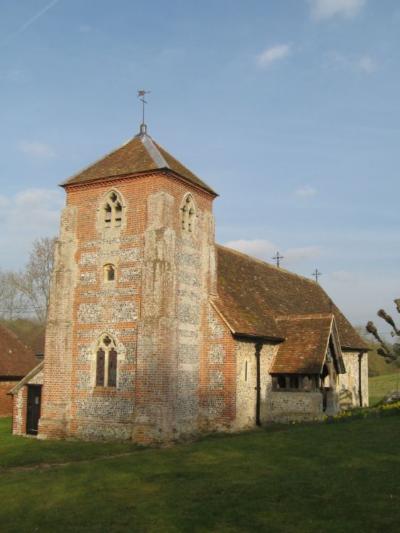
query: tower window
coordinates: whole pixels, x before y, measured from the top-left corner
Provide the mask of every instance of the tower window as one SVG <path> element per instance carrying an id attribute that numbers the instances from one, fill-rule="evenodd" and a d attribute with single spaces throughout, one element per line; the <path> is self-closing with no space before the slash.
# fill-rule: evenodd
<path id="1" fill-rule="evenodd" d="M 189 233 L 193 232 L 193 228 L 195 217 L 195 208 L 193 199 L 191 194 L 187 194 L 184 199 L 183 204 L 181 208 L 181 226 L 182 230 Z"/>
<path id="2" fill-rule="evenodd" d="M 104 279 L 106 282 L 115 281 L 115 269 L 114 265 L 110 264 L 108 264 L 104 266 Z"/>
<path id="3" fill-rule="evenodd" d="M 97 387 L 117 387 L 117 371 L 118 357 L 115 342 L 110 335 L 104 335 L 99 339 L 96 355 L 96 377 L 95 382 Z"/>
<path id="4" fill-rule="evenodd" d="M 119 196 L 116 192 L 112 191 L 107 195 L 103 209 L 103 218 L 104 226 L 108 228 L 115 227 L 119 227 L 122 225 L 122 221 L 123 209 L 121 200 Z"/>

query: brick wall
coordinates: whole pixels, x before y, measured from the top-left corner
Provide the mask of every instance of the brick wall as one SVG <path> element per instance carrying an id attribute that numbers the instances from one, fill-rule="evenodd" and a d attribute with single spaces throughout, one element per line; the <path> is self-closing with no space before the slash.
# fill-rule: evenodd
<path id="1" fill-rule="evenodd" d="M 13 411 L 12 402 L 12 398 L 10 395 L 6 394 L 17 384 L 18 380 L 16 381 L 0 381 L 0 417 L 11 416 Z"/>
<path id="2" fill-rule="evenodd" d="M 209 431 L 232 429 L 236 414 L 236 371 L 235 342 L 229 329 L 213 306 L 208 302 L 203 319 L 203 340 L 200 364 L 200 392 L 201 412 L 200 425 L 202 429 Z"/>
<path id="3" fill-rule="evenodd" d="M 211 210 L 212 198 L 209 194 L 162 173 L 155 173 L 138 177 L 70 188 L 62 220 L 52 286 L 47 336 L 42 416 L 39 429 L 39 438 L 71 436 L 86 438 L 132 438 L 140 442 L 172 439 L 182 434 L 197 432 L 200 418 L 199 384 L 204 335 L 201 326 L 209 296 L 215 287 L 214 223 Z M 117 388 L 94 387 L 96 342 L 103 333 L 111 334 L 117 345 L 118 359 Z M 104 228 L 102 221 L 104 198 L 111 189 L 121 196 L 123 207 L 123 225 L 119 228 Z M 192 194 L 196 209 L 193 232 L 188 234 L 181 231 L 181 204 L 188 191 Z M 103 268 L 108 262 L 116 266 L 116 279 L 112 282 L 105 282 Z"/>

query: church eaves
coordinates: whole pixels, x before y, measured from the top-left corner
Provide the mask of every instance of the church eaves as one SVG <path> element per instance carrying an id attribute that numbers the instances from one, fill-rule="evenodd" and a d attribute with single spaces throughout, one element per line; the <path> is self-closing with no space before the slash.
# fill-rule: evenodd
<path id="1" fill-rule="evenodd" d="M 69 179 L 62 184 L 63 187 L 108 179 L 118 178 L 155 171 L 164 171 L 172 174 L 202 189 L 215 196 L 218 194 L 179 161 L 176 159 L 153 140 L 147 133 L 140 133 L 120 147 L 105 156 Z"/>

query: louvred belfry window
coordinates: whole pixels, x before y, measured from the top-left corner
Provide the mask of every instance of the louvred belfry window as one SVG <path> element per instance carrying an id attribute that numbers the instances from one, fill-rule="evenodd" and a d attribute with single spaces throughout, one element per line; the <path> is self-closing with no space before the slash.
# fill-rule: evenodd
<path id="1" fill-rule="evenodd" d="M 104 204 L 103 211 L 103 223 L 106 228 L 120 227 L 122 225 L 123 215 L 123 208 L 121 199 L 118 193 L 111 191 L 107 196 Z"/>
<path id="2" fill-rule="evenodd" d="M 95 382 L 98 387 L 117 387 L 117 377 L 118 355 L 115 343 L 111 336 L 106 334 L 101 337 L 98 344 L 98 348 L 96 354 L 96 378 Z"/>

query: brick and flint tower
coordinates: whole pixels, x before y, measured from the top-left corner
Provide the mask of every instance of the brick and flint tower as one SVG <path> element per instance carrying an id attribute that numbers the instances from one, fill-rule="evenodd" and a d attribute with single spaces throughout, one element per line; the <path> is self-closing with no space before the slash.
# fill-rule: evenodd
<path id="1" fill-rule="evenodd" d="M 201 393 L 202 376 L 208 373 L 203 355 L 206 338 L 203 327 L 209 299 L 216 293 L 216 272 L 212 205 L 216 193 L 153 140 L 142 125 L 140 133 L 131 140 L 63 184 L 67 197 L 62 215 L 53 276 L 47 329 L 42 411 L 39 428 L 39 438 L 58 438 L 73 436 L 84 438 L 128 438 L 143 443 L 169 440 L 197 432 L 207 416 L 202 410 Z"/>

